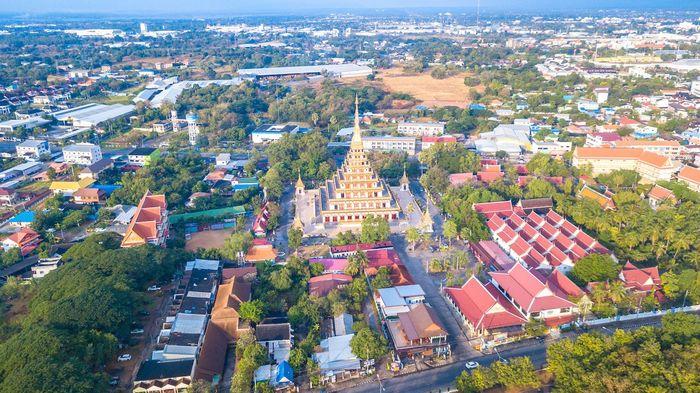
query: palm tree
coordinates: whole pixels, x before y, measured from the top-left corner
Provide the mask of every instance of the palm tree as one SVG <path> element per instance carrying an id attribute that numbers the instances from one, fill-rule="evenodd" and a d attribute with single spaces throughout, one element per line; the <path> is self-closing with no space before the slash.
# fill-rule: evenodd
<path id="1" fill-rule="evenodd" d="M 319 120 L 319 116 L 318 113 L 314 112 L 311 116 L 312 123 L 314 124 L 314 127 L 316 127 Z"/>

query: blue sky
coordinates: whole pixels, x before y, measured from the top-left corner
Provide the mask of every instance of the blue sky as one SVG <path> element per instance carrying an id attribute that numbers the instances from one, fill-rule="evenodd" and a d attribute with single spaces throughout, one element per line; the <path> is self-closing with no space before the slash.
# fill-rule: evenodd
<path id="1" fill-rule="evenodd" d="M 275 12 L 312 10 L 392 8 L 415 7 L 474 7 L 477 0 L 1 0 L 4 12 L 28 12 L 35 13 L 58 12 L 108 12 L 129 13 L 149 12 L 161 14 L 172 13 L 207 13 L 224 12 L 228 14 L 238 14 L 256 12 Z M 679 0 L 675 1 L 665 0 L 481 0 L 482 7 L 486 9 L 491 8 L 504 10 L 522 9 L 565 10 L 575 8 L 671 8 L 700 9 L 700 0 Z"/>

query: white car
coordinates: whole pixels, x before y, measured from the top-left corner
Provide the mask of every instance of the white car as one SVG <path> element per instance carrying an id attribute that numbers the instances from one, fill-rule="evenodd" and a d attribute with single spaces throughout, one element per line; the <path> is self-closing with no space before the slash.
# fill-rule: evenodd
<path id="1" fill-rule="evenodd" d="M 465 364 L 466 369 L 474 369 L 478 367 L 479 367 L 479 363 L 475 361 L 470 361 Z"/>
<path id="2" fill-rule="evenodd" d="M 161 289 L 161 287 L 154 285 L 151 286 L 147 288 L 148 291 L 157 291 Z"/>
<path id="3" fill-rule="evenodd" d="M 117 360 L 120 362 L 130 361 L 132 358 L 132 356 L 131 355 L 127 353 L 128 354 L 123 354 L 119 356 Z"/>
<path id="4" fill-rule="evenodd" d="M 143 334 L 144 332 L 144 330 L 139 328 L 135 329 L 133 329 L 130 333 L 134 335 Z"/>

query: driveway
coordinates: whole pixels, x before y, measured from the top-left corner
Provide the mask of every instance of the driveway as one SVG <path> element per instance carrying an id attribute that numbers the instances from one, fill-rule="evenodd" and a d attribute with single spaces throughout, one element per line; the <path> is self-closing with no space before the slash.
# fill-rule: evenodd
<path id="1" fill-rule="evenodd" d="M 397 252 L 408 269 L 416 284 L 420 285 L 426 293 L 426 300 L 434 309 L 443 323 L 449 335 L 448 340 L 451 346 L 454 360 L 460 360 L 480 354 L 468 345 L 468 340 L 459 322 L 456 318 L 443 296 L 441 295 L 439 286 L 425 270 L 425 265 L 432 254 L 420 251 L 414 252 L 408 252 L 408 244 L 403 235 L 397 234 L 390 237 Z"/>

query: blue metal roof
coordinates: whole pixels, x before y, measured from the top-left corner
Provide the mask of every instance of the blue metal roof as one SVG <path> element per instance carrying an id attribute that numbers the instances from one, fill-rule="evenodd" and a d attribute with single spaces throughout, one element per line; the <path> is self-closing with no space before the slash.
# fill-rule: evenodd
<path id="1" fill-rule="evenodd" d="M 282 361 L 278 366 L 277 371 L 276 382 L 279 383 L 293 382 L 294 376 L 293 370 L 290 364 L 286 361 Z"/>
<path id="2" fill-rule="evenodd" d="M 28 222 L 30 223 L 34 221 L 36 215 L 34 211 L 27 210 L 19 213 L 10 219 L 9 222 L 14 223 L 24 223 Z"/>

